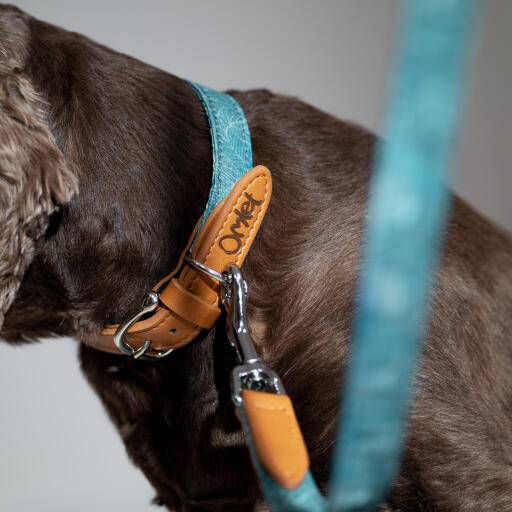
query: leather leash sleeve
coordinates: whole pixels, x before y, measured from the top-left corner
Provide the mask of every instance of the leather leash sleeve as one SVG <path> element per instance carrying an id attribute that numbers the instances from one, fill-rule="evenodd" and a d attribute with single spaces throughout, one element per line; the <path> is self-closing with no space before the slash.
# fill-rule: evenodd
<path id="1" fill-rule="evenodd" d="M 255 391 L 244 389 L 242 393 L 242 405 L 247 427 L 246 434 L 249 435 L 255 449 L 258 461 L 274 482 L 289 490 L 296 489 L 304 480 L 309 468 L 309 458 L 306 446 L 290 398 L 286 395 Z"/>
<path id="2" fill-rule="evenodd" d="M 152 351 L 165 351 L 183 346 L 195 338 L 203 328 L 211 328 L 221 313 L 219 306 L 220 284 L 216 281 L 184 262 L 184 257 L 193 243 L 192 257 L 215 271 L 222 273 L 227 264 L 232 263 L 241 266 L 254 240 L 264 217 L 270 200 L 272 187 L 270 171 L 263 166 L 256 166 L 237 181 L 229 195 L 221 201 L 204 222 L 197 236 L 193 233 L 186 248 L 182 254 L 176 269 L 157 284 L 152 291 L 159 293 L 159 305 L 150 317 L 134 323 L 126 335 L 126 342 L 136 350 L 149 339 Z M 111 325 L 101 331 L 98 335 L 89 337 L 84 342 L 100 350 L 116 354 L 120 353 L 114 342 L 114 335 L 119 326 Z"/>

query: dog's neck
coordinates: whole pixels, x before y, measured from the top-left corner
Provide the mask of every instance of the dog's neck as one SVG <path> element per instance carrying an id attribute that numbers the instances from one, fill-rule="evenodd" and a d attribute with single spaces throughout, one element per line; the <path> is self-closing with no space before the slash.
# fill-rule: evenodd
<path id="1" fill-rule="evenodd" d="M 201 103 L 187 82 L 126 57 L 114 61 L 120 69 L 112 69 L 112 60 L 107 60 L 109 82 L 98 88 L 102 69 L 97 69 L 93 84 L 88 70 L 77 65 L 69 70 L 69 90 L 54 87 L 56 70 L 42 68 L 40 55 L 27 65 L 35 84 L 50 104 L 50 122 L 59 147 L 79 177 L 80 193 L 66 209 L 56 215 L 23 284 L 21 291 L 6 320 L 10 332 L 17 324 L 27 338 L 53 334 L 69 334 L 81 338 L 109 323 L 117 323 L 138 307 L 141 297 L 175 265 L 193 227 L 203 211 L 210 187 L 212 162 L 209 125 Z M 47 280 L 54 283 L 55 295 L 47 294 Z M 54 63 L 57 48 L 50 48 Z M 61 56 L 71 61 L 73 56 Z"/>

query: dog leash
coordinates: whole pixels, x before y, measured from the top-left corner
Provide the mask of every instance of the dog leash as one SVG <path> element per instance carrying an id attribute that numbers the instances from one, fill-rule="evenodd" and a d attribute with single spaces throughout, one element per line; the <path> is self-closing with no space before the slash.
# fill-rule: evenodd
<path id="1" fill-rule="evenodd" d="M 243 112 L 234 99 L 191 82 L 209 118 L 214 156 L 214 175 L 205 213 L 192 234 L 176 269 L 159 283 L 145 299 L 141 310 L 123 324 L 105 329 L 91 344 L 107 352 L 124 353 L 138 359 L 159 359 L 195 338 L 202 328 L 210 328 L 220 315 L 220 305 L 225 306 L 228 338 L 236 351 L 240 363 L 232 372 L 232 397 L 244 430 L 252 460 L 268 504 L 279 512 L 375 512 L 397 471 L 403 444 L 406 413 L 411 393 L 411 380 L 425 321 L 425 307 L 446 209 L 447 191 L 442 178 L 447 166 L 448 148 L 455 131 L 457 93 L 462 81 L 465 49 L 474 13 L 472 0 L 431 1 L 411 0 L 396 88 L 389 124 L 390 143 L 381 146 L 373 184 L 367 246 L 353 341 L 353 362 L 349 367 L 344 396 L 344 413 L 335 454 L 328 501 L 320 494 L 310 471 L 306 446 L 291 403 L 278 376 L 260 360 L 251 338 L 246 317 L 247 287 L 240 268 L 260 226 L 271 198 L 270 171 L 261 165 L 253 169 L 249 130 Z M 425 126 L 414 115 L 422 108 L 436 120 Z M 418 71 L 420 57 L 425 68 Z M 395 300 L 390 308 L 390 292 Z"/>
<path id="2" fill-rule="evenodd" d="M 407 427 L 407 412 L 412 396 L 412 381 L 428 317 L 428 298 L 439 262 L 439 249 L 448 208 L 449 192 L 444 182 L 458 125 L 461 90 L 464 82 L 470 37 L 476 17 L 476 0 L 410 0 L 406 3 L 403 38 L 398 62 L 386 132 L 389 142 L 381 142 L 377 154 L 376 168 L 372 178 L 364 260 L 356 302 L 356 313 L 352 343 L 352 359 L 347 371 L 340 410 L 338 441 L 334 451 L 328 498 L 322 498 L 309 472 L 299 487 L 290 490 L 278 485 L 258 462 L 258 449 L 251 445 L 251 425 L 245 425 L 250 447 L 267 501 L 276 512 L 375 512 L 386 495 L 399 468 Z"/>
<path id="3" fill-rule="evenodd" d="M 435 283 L 450 200 L 449 169 L 459 125 L 468 60 L 477 10 L 475 0 L 411 0 L 404 3 L 402 36 L 396 62 L 385 129 L 386 139 L 379 146 L 370 189 L 365 249 L 352 336 L 353 350 L 345 381 L 342 399 L 343 415 L 334 452 L 330 486 L 329 511 L 374 512 L 385 497 L 399 469 L 408 425 L 408 413 L 414 397 L 413 381 L 430 313 L 429 296 Z"/>

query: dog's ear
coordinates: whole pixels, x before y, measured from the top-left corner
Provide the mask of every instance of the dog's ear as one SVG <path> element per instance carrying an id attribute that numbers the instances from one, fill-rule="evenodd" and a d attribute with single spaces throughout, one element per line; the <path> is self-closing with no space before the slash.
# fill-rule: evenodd
<path id="1" fill-rule="evenodd" d="M 28 74 L 24 71 L 24 63 L 27 56 L 28 31 L 24 14 L 14 8 L 8 9 L 1 7 L 0 12 L 0 305 L 0 328 L 6 312 L 12 303 L 19 288 L 24 274 L 34 257 L 38 240 L 45 234 L 51 214 L 70 201 L 77 188 L 77 178 L 68 166 L 56 143 L 48 124 L 49 107 L 35 89 Z"/>

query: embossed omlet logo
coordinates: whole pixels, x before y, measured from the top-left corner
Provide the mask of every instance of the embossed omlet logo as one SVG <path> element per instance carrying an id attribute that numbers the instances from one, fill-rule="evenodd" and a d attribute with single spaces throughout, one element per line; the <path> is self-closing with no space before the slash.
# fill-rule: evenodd
<path id="1" fill-rule="evenodd" d="M 243 243 L 243 239 L 245 235 L 243 231 L 242 225 L 249 229 L 249 221 L 252 220 L 255 208 L 263 203 L 263 200 L 259 201 L 253 198 L 251 194 L 245 192 L 244 195 L 247 200 L 242 203 L 239 209 L 235 209 L 234 212 L 237 215 L 236 220 L 230 227 L 230 233 L 220 238 L 219 242 L 219 246 L 225 253 L 230 255 L 235 254 L 242 248 Z"/>

